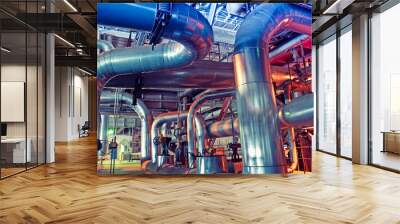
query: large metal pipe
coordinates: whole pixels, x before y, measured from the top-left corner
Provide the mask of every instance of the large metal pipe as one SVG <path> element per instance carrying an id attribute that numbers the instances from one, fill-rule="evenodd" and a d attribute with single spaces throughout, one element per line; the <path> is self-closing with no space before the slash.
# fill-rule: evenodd
<path id="1" fill-rule="evenodd" d="M 202 60 L 196 61 L 191 65 L 186 67 L 173 70 L 151 72 L 143 74 L 126 74 L 116 75 L 107 82 L 107 87 L 112 87 L 131 88 L 135 86 L 133 80 L 140 77 L 145 88 L 198 88 L 202 89 L 209 88 L 224 88 L 235 87 L 233 64 L 225 62 L 217 62 Z M 278 85 L 285 80 L 289 79 L 289 75 L 287 73 L 287 66 L 282 67 L 278 66 L 271 66 L 273 79 Z"/>
<path id="2" fill-rule="evenodd" d="M 314 97 L 312 93 L 295 98 L 289 103 L 279 109 L 278 116 L 281 126 L 294 127 L 300 128 L 305 127 L 313 127 L 314 105 Z"/>
<path id="3" fill-rule="evenodd" d="M 116 96 L 115 92 L 111 91 L 102 91 L 100 98 L 100 104 L 115 104 L 115 98 L 117 97 L 119 106 L 120 105 L 125 105 L 132 108 L 139 116 L 141 120 L 141 159 L 142 161 L 150 159 L 151 144 L 150 133 L 150 128 L 153 119 L 151 114 L 147 107 L 142 100 L 138 99 L 136 100 L 137 104 L 133 106 L 133 98 L 132 94 L 125 92 L 118 93 L 118 96 Z M 99 126 L 103 127 L 102 125 Z"/>
<path id="4" fill-rule="evenodd" d="M 158 131 L 159 133 L 159 128 L 165 123 L 176 121 L 179 119 L 180 120 L 186 119 L 187 115 L 187 112 L 180 112 L 176 111 L 174 112 L 170 112 L 159 114 L 158 116 L 154 118 L 151 128 L 151 159 L 153 164 L 157 164 L 158 151 L 158 147 L 155 140 L 159 136 Z"/>
<path id="5" fill-rule="evenodd" d="M 240 134 L 239 126 L 239 122 L 237 118 L 233 119 L 228 119 L 212 123 L 213 124 L 208 125 L 206 129 L 207 131 L 207 136 L 210 138 L 215 138 L 226 137 L 236 135 L 236 136 Z M 232 131 L 232 126 L 234 131 L 233 133 Z"/>
<path id="6" fill-rule="evenodd" d="M 243 174 L 285 173 L 287 165 L 284 158 L 281 141 L 279 136 L 280 132 L 277 113 L 278 112 L 272 82 L 272 76 L 269 59 L 266 55 L 269 55 L 269 46 L 271 38 L 280 31 L 285 30 L 289 30 L 304 34 L 311 35 L 311 11 L 307 9 L 294 4 L 279 3 L 275 4 L 262 4 L 249 14 L 241 25 L 236 35 L 233 59 L 235 74 L 235 80 L 237 89 L 236 100 L 238 108 L 239 124 L 241 130 L 240 134 L 243 156 Z"/>
<path id="7" fill-rule="evenodd" d="M 206 133 L 207 133 L 206 128 L 205 121 L 201 114 L 195 114 L 194 118 L 196 131 L 196 140 L 198 147 L 198 154 L 203 155 L 204 155 L 206 147 L 207 138 Z"/>
<path id="8" fill-rule="evenodd" d="M 187 130 L 188 152 L 188 158 L 189 168 L 194 168 L 195 166 L 194 161 L 194 155 L 196 155 L 195 149 L 196 147 L 195 143 L 194 122 L 194 116 L 196 112 L 201 106 L 203 103 L 209 100 L 221 98 L 231 96 L 235 94 L 235 90 L 215 90 L 211 89 L 204 92 L 196 97 L 196 98 L 191 105 L 189 111 L 188 110 L 187 123 Z"/>
<path id="9" fill-rule="evenodd" d="M 309 127 L 313 125 L 313 117 L 314 111 L 313 98 L 313 94 L 308 94 L 295 98 L 289 103 L 280 108 L 278 115 L 281 128 L 290 127 L 298 128 Z M 213 138 L 232 136 L 233 134 L 238 135 L 240 132 L 239 123 L 239 119 L 235 118 L 233 122 L 234 132 L 232 134 L 232 120 L 230 119 L 212 123 L 206 127 L 208 137 Z"/>
<path id="10" fill-rule="evenodd" d="M 291 127 L 298 128 L 311 127 L 313 124 L 314 108 L 313 99 L 313 92 L 293 99 L 291 102 L 279 108 L 278 116 L 281 128 Z M 207 126 L 207 136 L 214 138 L 230 136 L 232 135 L 232 121 L 228 119 L 223 121 L 215 122 Z M 234 118 L 234 127 L 235 135 L 239 134 L 240 130 L 238 121 L 239 122 L 238 118 Z"/>
<path id="11" fill-rule="evenodd" d="M 115 48 L 114 47 L 112 44 L 112 43 L 109 42 L 104 40 L 98 40 L 97 43 L 97 49 L 103 51 L 103 52 L 107 52 Z"/>
<path id="12" fill-rule="evenodd" d="M 107 81 L 113 76 L 120 74 L 147 72 L 180 67 L 188 65 L 197 59 L 202 59 L 208 52 L 212 44 L 213 38 L 213 34 L 212 29 L 207 20 L 201 13 L 188 5 L 184 4 L 168 4 L 168 10 L 171 16 L 169 20 L 164 22 L 168 24 L 162 29 L 162 37 L 176 41 L 154 46 L 145 46 L 134 48 L 117 49 L 112 51 L 107 52 L 98 57 L 98 62 L 97 73 L 99 88 L 102 88 Z M 97 5 L 98 18 L 98 24 L 112 26 L 131 28 L 151 32 L 157 24 L 158 19 L 157 15 L 161 12 L 159 8 L 161 3 L 147 3 L 143 4 L 125 3 L 118 4 L 108 3 L 101 3 Z"/>
<path id="13" fill-rule="evenodd" d="M 311 36 L 303 34 L 301 34 L 289 40 L 283 44 L 273 49 L 269 54 L 270 63 L 274 63 L 277 59 L 279 59 L 281 55 L 284 55 L 284 53 L 289 51 L 289 50 L 301 45 L 306 41 L 310 41 L 311 40 Z"/>
<path id="14" fill-rule="evenodd" d="M 102 150 L 105 150 L 107 146 L 107 141 L 108 141 L 107 137 L 107 133 L 109 120 L 107 115 L 100 115 L 100 120 L 99 129 L 98 138 L 100 141 L 102 145 Z"/>

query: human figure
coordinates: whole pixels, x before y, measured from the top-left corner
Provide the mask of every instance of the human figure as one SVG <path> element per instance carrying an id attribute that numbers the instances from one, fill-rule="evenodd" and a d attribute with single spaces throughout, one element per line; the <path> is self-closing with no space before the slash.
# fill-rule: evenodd
<path id="1" fill-rule="evenodd" d="M 238 153 L 238 149 L 242 146 L 240 145 L 242 144 L 238 143 L 238 138 L 236 137 L 234 137 L 233 140 L 234 141 L 227 146 L 232 150 L 232 160 L 233 162 L 237 162 L 240 161 L 240 157 Z"/>

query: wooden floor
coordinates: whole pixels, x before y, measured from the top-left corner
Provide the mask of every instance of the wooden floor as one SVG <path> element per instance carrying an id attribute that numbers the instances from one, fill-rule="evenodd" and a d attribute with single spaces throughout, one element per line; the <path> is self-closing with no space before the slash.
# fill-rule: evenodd
<path id="1" fill-rule="evenodd" d="M 56 164 L 40 167 L 0 181 L 0 223 L 165 223 L 347 223 L 400 223 L 400 175 L 372 167 L 353 165 L 348 161 L 320 153 L 314 153 L 313 173 L 304 175 L 293 175 L 287 178 L 279 176 L 223 177 L 135 177 L 131 176 L 105 177 L 96 175 L 96 143 L 94 138 L 86 138 L 85 140 L 64 144 L 57 144 Z"/>

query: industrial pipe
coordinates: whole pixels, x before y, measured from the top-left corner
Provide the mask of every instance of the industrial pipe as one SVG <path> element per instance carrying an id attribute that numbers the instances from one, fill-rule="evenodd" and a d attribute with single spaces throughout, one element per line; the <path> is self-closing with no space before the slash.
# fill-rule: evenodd
<path id="1" fill-rule="evenodd" d="M 217 138 L 231 136 L 236 135 L 236 136 L 240 134 L 239 126 L 239 122 L 237 118 L 233 119 L 228 119 L 212 123 L 213 124 L 208 125 L 206 129 L 207 131 L 207 136 L 210 138 Z M 232 127 L 234 128 L 234 132 L 232 132 Z"/>
<path id="2" fill-rule="evenodd" d="M 280 108 L 279 109 L 279 121 L 281 128 L 291 127 L 298 128 L 309 127 L 313 125 L 313 117 L 314 111 L 313 98 L 313 94 L 307 94 L 300 97 L 294 99 L 289 103 Z M 221 121 L 212 123 L 206 127 L 208 137 L 211 138 L 228 137 L 226 136 L 238 135 L 240 132 L 239 121 L 238 117 L 233 120 L 234 133 L 232 133 L 232 120 L 228 119 Z"/>
<path id="3" fill-rule="evenodd" d="M 196 154 L 195 149 L 196 148 L 195 141 L 193 123 L 194 123 L 194 119 L 193 119 L 196 112 L 201 106 L 203 103 L 209 100 L 232 96 L 235 94 L 235 90 L 230 90 L 232 89 L 226 90 L 216 90 L 210 89 L 197 96 L 196 98 L 191 105 L 189 111 L 188 110 L 187 123 L 187 130 L 188 152 L 188 158 L 189 168 L 193 168 L 195 167 L 193 154 L 194 155 Z"/>
<path id="4" fill-rule="evenodd" d="M 196 141 L 198 145 L 198 154 L 203 155 L 204 155 L 206 147 L 207 138 L 206 133 L 207 133 L 206 128 L 205 121 L 201 114 L 195 114 L 194 118 L 196 131 Z"/>
<path id="5" fill-rule="evenodd" d="M 289 50 L 301 45 L 306 41 L 311 41 L 311 37 L 309 35 L 301 34 L 289 40 L 283 44 L 271 50 L 271 51 L 269 54 L 270 64 L 274 63 L 278 58 L 279 60 L 280 56 L 289 51 Z"/>
<path id="6" fill-rule="evenodd" d="M 285 30 L 289 30 L 304 34 L 311 35 L 311 11 L 307 9 L 294 4 L 279 3 L 275 4 L 262 4 L 249 14 L 241 25 L 236 35 L 233 59 L 235 74 L 235 81 L 237 89 L 236 100 L 238 108 L 239 124 L 241 130 L 240 134 L 243 156 L 243 174 L 286 173 L 286 164 L 283 153 L 282 146 L 279 134 L 280 132 L 277 113 L 277 107 L 272 82 L 272 76 L 269 59 L 266 55 L 269 55 L 269 46 L 271 38 L 280 31 Z"/>
<path id="7" fill-rule="evenodd" d="M 188 65 L 195 60 L 203 58 L 210 50 L 213 40 L 213 31 L 206 18 L 198 11 L 186 4 L 169 4 L 168 10 L 165 9 L 161 11 L 159 7 L 161 3 L 151 3 L 141 4 L 127 3 L 121 4 L 105 3 L 101 3 L 97 5 L 98 18 L 98 24 L 128 28 L 151 32 L 157 27 L 161 26 L 162 32 L 162 37 L 176 41 L 154 46 L 144 46 L 136 48 L 130 48 L 118 49 L 107 52 L 98 57 L 98 63 L 97 72 L 99 88 L 101 89 L 112 76 L 123 74 L 156 71 L 167 69 L 173 69 Z M 160 12 L 170 16 L 168 20 L 163 21 L 157 16 Z"/>
<path id="8" fill-rule="evenodd" d="M 313 127 L 314 105 L 314 97 L 312 93 L 295 98 L 289 103 L 285 105 L 279 109 L 278 116 L 281 126 L 294 127 L 302 128 L 305 127 Z"/>
<path id="9" fill-rule="evenodd" d="M 108 142 L 107 136 L 108 124 L 109 120 L 107 115 L 100 115 L 100 120 L 98 137 L 102 145 L 102 150 L 106 149 L 107 145 L 107 140 Z"/>
<path id="10" fill-rule="evenodd" d="M 134 87 L 134 82 L 131 81 L 140 77 L 143 84 L 143 88 L 193 88 L 197 89 L 212 88 L 226 88 L 235 87 L 233 65 L 232 63 L 201 60 L 199 61 L 195 61 L 192 65 L 172 70 L 151 72 L 143 74 L 124 74 L 113 76 L 107 83 L 106 87 L 130 88 Z M 282 67 L 280 66 L 271 66 L 273 81 L 278 85 L 285 80 L 290 78 L 287 72 L 287 66 Z"/>
<path id="11" fill-rule="evenodd" d="M 112 44 L 112 43 L 109 42 L 104 40 L 98 40 L 97 43 L 97 49 L 103 51 L 103 52 L 107 52 L 115 48 L 114 47 Z"/>
<path id="12" fill-rule="evenodd" d="M 141 159 L 142 161 L 150 159 L 150 148 L 151 144 L 150 133 L 149 129 L 153 119 L 151 114 L 146 105 L 140 99 L 136 99 L 137 103 L 136 105 L 133 105 L 133 98 L 132 94 L 125 92 L 119 93 L 118 98 L 118 103 L 121 105 L 125 105 L 132 108 L 139 116 L 141 120 Z M 100 104 L 111 104 L 115 103 L 115 92 L 111 91 L 102 91 L 100 98 Z M 101 122 L 101 131 L 103 127 L 103 122 Z"/>
<path id="13" fill-rule="evenodd" d="M 159 128 L 165 123 L 176 121 L 179 119 L 180 120 L 186 119 L 188 113 L 186 112 L 180 112 L 176 111 L 174 112 L 169 112 L 160 114 L 156 117 L 154 119 L 151 128 L 151 160 L 153 164 L 157 164 L 158 148 L 155 138 L 156 140 L 158 137 Z"/>

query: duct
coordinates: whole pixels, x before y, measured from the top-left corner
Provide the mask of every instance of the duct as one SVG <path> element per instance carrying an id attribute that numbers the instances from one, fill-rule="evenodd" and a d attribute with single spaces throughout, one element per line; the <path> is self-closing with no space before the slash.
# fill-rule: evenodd
<path id="1" fill-rule="evenodd" d="M 269 60 L 265 55 L 269 55 L 269 47 L 270 39 L 277 33 L 283 30 L 289 30 L 303 34 L 311 35 L 311 11 L 307 9 L 294 4 L 278 3 L 276 4 L 261 4 L 247 16 L 237 32 L 235 40 L 235 47 L 233 59 L 235 74 L 235 81 L 237 89 L 236 100 L 238 108 L 239 123 L 243 157 L 243 174 L 250 174 L 283 173 L 287 171 L 280 138 L 280 132 L 277 113 L 277 108 L 272 81 L 272 75 Z"/>
<path id="2" fill-rule="evenodd" d="M 206 130 L 205 121 L 203 117 L 199 114 L 195 114 L 194 118 L 196 131 L 196 138 L 198 145 L 198 154 L 203 155 L 204 155 L 206 147 L 206 141 L 207 139 L 206 134 Z"/>
<path id="3" fill-rule="evenodd" d="M 143 85 L 143 88 L 199 88 L 203 89 L 206 88 L 225 88 L 228 86 L 234 86 L 233 71 L 232 63 L 204 61 L 195 61 L 192 65 L 182 68 L 173 70 L 152 72 L 144 74 L 136 74 L 118 75 L 114 77 L 107 83 L 106 87 L 133 87 L 134 83 L 131 81 L 136 78 L 141 77 Z"/>
<path id="4" fill-rule="evenodd" d="M 304 127 L 309 127 L 313 126 L 314 106 L 314 97 L 312 93 L 295 98 L 289 103 L 279 109 L 278 116 L 281 126 Z"/>
<path id="5" fill-rule="evenodd" d="M 207 136 L 210 138 L 215 138 L 226 137 L 235 135 L 235 136 L 239 135 L 240 131 L 239 130 L 239 122 L 237 118 L 233 120 L 232 119 L 228 119 L 217 122 L 215 122 L 207 126 L 206 131 L 207 129 Z M 234 132 L 232 132 L 232 131 L 232 126 L 233 124 Z"/>
<path id="6" fill-rule="evenodd" d="M 188 113 L 187 120 L 187 130 L 188 152 L 188 160 L 189 168 L 193 168 L 195 167 L 193 154 L 194 155 L 196 154 L 195 149 L 195 143 L 194 130 L 193 125 L 194 121 L 193 119 L 196 112 L 201 106 L 203 103 L 209 100 L 226 97 L 231 96 L 235 94 L 235 90 L 228 89 L 230 90 L 208 90 L 204 92 L 200 95 L 196 97 L 196 98 L 191 105 Z"/>
<path id="7" fill-rule="evenodd" d="M 115 48 L 113 47 L 112 43 L 109 42 L 104 40 L 98 40 L 97 43 L 97 49 L 103 51 L 103 52 L 107 52 Z"/>
<path id="8" fill-rule="evenodd" d="M 134 82 L 132 81 L 139 77 L 142 78 L 143 88 L 161 88 L 165 89 L 186 88 L 200 89 L 209 88 L 226 88 L 235 87 L 232 63 L 222 62 L 217 62 L 201 60 L 202 61 L 195 61 L 192 65 L 182 68 L 174 70 L 152 72 L 144 74 L 123 74 L 115 76 L 108 81 L 106 85 L 107 87 L 130 88 L 134 88 Z M 287 67 L 272 66 L 272 75 L 275 82 L 282 82 L 283 79 L 289 79 L 287 72 Z"/>
<path id="9" fill-rule="evenodd" d="M 243 13 L 239 12 L 243 9 L 241 8 L 247 3 L 227 3 L 226 5 L 226 9 L 229 14 L 237 16 L 242 16 Z"/>
<path id="10" fill-rule="evenodd" d="M 102 145 L 102 149 L 104 153 L 105 148 L 106 150 L 107 144 L 107 134 L 109 118 L 107 115 L 100 115 L 100 123 L 99 128 L 100 126 L 98 137 L 99 135 L 99 139 Z"/>
<path id="11" fill-rule="evenodd" d="M 130 107 L 137 113 L 141 120 L 141 160 L 150 160 L 150 142 L 149 129 L 152 122 L 152 117 L 150 112 L 141 99 L 137 99 L 137 104 L 133 106 L 133 97 L 130 93 L 122 92 L 124 93 L 119 93 L 118 98 L 118 103 L 126 105 Z M 100 98 L 100 105 L 109 103 L 110 104 L 115 104 L 115 92 L 111 91 L 102 91 Z M 100 126 L 102 127 L 102 122 Z"/>
<path id="12" fill-rule="evenodd" d="M 181 99 L 185 97 L 189 97 L 191 98 L 204 91 L 204 89 L 185 89 L 179 96 L 180 100 Z"/>
<path id="13" fill-rule="evenodd" d="M 213 34 L 212 29 L 207 20 L 201 13 L 188 5 L 184 4 L 170 4 L 171 8 L 171 16 L 169 21 L 164 21 L 167 25 L 162 28 L 162 36 L 168 39 L 176 41 L 155 46 L 144 46 L 136 48 L 130 48 L 118 49 L 111 51 L 105 53 L 98 58 L 98 65 L 97 74 L 100 89 L 113 75 L 157 71 L 170 68 L 182 67 L 188 65 L 197 59 L 202 59 L 208 52 L 211 47 L 213 39 Z M 156 25 L 156 21 L 158 12 L 158 3 L 137 4 L 131 3 L 118 4 L 106 3 L 102 3 L 97 5 L 98 17 L 98 24 L 128 28 L 151 32 Z"/>
<path id="14" fill-rule="evenodd" d="M 313 124 L 314 105 L 313 104 L 313 94 L 308 94 L 297 98 L 295 98 L 289 103 L 280 108 L 278 115 L 281 127 L 289 127 L 300 128 L 312 126 Z M 206 129 L 207 133 L 206 135 L 210 138 L 214 138 L 225 137 L 234 135 L 238 135 L 240 132 L 239 121 L 238 117 L 233 120 L 234 133 L 232 133 L 232 123 L 231 119 L 224 120 L 207 125 Z"/>
<path id="15" fill-rule="evenodd" d="M 308 39 L 310 39 L 310 36 L 308 35 L 302 34 L 295 37 L 281 45 L 273 49 L 269 54 L 270 63 L 272 63 L 278 59 L 279 59 L 280 56 L 291 49 L 292 49 L 302 44 Z"/>
<path id="16" fill-rule="evenodd" d="M 155 141 L 154 140 L 159 137 L 158 136 L 159 128 L 165 123 L 176 121 L 179 119 L 180 120 L 186 119 L 187 115 L 187 112 L 180 112 L 174 111 L 176 112 L 169 112 L 160 114 L 156 117 L 155 117 L 151 127 L 151 160 L 153 164 L 157 164 L 158 151 L 158 147 Z"/>

